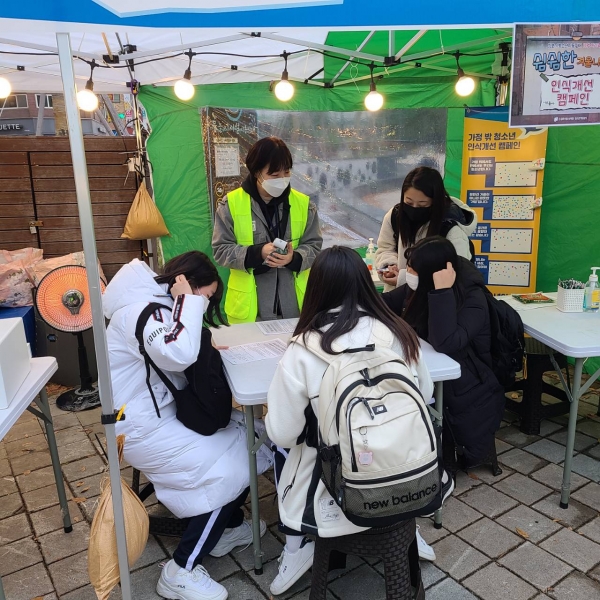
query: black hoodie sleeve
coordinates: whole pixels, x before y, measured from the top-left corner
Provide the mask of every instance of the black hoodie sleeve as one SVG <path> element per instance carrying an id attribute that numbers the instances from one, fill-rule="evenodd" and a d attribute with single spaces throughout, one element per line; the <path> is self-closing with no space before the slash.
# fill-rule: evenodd
<path id="1" fill-rule="evenodd" d="M 392 311 L 398 316 L 402 316 L 404 311 L 408 291 L 409 287 L 405 284 L 393 290 L 381 294 L 381 298 Z"/>
<path id="2" fill-rule="evenodd" d="M 254 269 L 258 269 L 263 266 L 263 261 L 261 252 L 263 247 L 266 244 L 257 244 L 248 247 L 246 255 L 244 262 L 244 266 L 246 270 L 253 268 Z M 270 267 L 265 267 L 265 273 L 269 268 Z M 254 274 L 260 274 L 259 272 Z"/>

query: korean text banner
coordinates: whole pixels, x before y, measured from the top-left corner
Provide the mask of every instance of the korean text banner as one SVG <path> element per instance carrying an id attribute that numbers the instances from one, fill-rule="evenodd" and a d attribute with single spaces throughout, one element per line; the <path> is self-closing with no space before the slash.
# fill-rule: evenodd
<path id="1" fill-rule="evenodd" d="M 547 137 L 547 128 L 508 128 L 508 107 L 466 109 L 464 127 L 462 182 L 461 198 L 478 214 L 478 226 L 472 237 L 476 252 L 475 263 L 493 293 L 522 293 L 535 291 L 540 218 L 541 195 L 543 183 Z"/>
<path id="2" fill-rule="evenodd" d="M 389 27 L 443 25 L 509 24 L 526 21 L 538 22 L 542 19 L 557 22 L 600 20 L 600 7 L 597 0 L 505 0 L 501 2 L 480 3 L 475 11 L 468 2 L 461 6 L 446 0 L 430 0 L 426 2 L 392 2 L 388 0 L 377 0 L 369 2 L 362 0 L 130 0 L 126 2 L 115 0 L 32 0 L 23 3 L 6 1 L 0 2 L 0 18 L 35 20 L 60 23 L 91 24 L 168 28 L 213 27 L 232 27 L 258 30 L 266 28 L 307 27 Z"/>
<path id="3" fill-rule="evenodd" d="M 600 123 L 600 23 L 592 24 L 536 25 L 516 25 L 515 32 L 512 96 L 510 120 L 511 126 L 535 125 L 572 125 Z"/>

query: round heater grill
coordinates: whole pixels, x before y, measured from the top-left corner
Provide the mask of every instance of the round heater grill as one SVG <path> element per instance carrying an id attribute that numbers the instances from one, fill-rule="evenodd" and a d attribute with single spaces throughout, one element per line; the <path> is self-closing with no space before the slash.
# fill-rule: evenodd
<path id="1" fill-rule="evenodd" d="M 41 281 L 37 289 L 35 303 L 42 319 L 50 326 L 60 331 L 75 333 L 84 331 L 92 327 L 91 303 L 88 298 L 88 286 L 85 266 L 69 265 L 55 269 L 47 274 Z M 105 291 L 105 284 L 101 281 L 101 292 Z"/>

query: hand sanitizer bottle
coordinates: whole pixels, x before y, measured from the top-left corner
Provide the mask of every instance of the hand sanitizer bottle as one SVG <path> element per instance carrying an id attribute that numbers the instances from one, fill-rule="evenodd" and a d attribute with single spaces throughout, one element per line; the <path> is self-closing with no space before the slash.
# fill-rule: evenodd
<path id="1" fill-rule="evenodd" d="M 596 272 L 600 267 L 591 267 L 592 272 L 585 286 L 583 309 L 586 312 L 598 312 L 600 308 L 600 289 Z"/>
<path id="2" fill-rule="evenodd" d="M 365 257 L 365 261 L 369 270 L 372 271 L 375 267 L 375 248 L 373 238 L 369 238 L 369 242 L 366 253 Z"/>

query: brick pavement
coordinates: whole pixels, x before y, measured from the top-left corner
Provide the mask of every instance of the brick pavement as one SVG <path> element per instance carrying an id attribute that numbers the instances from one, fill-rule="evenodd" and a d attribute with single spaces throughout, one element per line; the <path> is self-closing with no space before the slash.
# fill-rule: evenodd
<path id="1" fill-rule="evenodd" d="M 558 506 L 566 433 L 564 417 L 544 422 L 540 436 L 526 436 L 520 432 L 514 416 L 508 413 L 497 436 L 497 449 L 504 474 L 494 478 L 486 467 L 459 476 L 453 497 L 445 504 L 442 530 L 434 529 L 431 519 L 419 519 L 422 535 L 436 549 L 436 563 L 422 563 L 427 600 L 590 600 L 600 596 L 600 418 L 596 418 L 599 389 L 597 385 L 581 401 L 570 508 L 562 511 Z M 8 600 L 92 600 L 96 598 L 88 580 L 86 551 L 90 524 L 107 466 L 101 449 L 102 433 L 98 410 L 75 414 L 61 412 L 51 403 L 74 531 L 64 535 L 44 433 L 36 418 L 26 412 L 0 444 L 0 570 Z M 253 575 L 251 548 L 205 562 L 208 571 L 229 590 L 231 600 L 264 600 L 269 598 L 268 586 L 276 571 L 283 540 L 276 527 L 277 514 L 274 487 L 269 474 L 261 479 L 261 514 L 270 526 L 263 543 L 266 563 L 263 576 Z M 331 574 L 329 600 L 385 600 L 382 563 L 352 557 L 346 571 Z M 160 564 L 171 556 L 178 541 L 173 538 L 151 536 L 144 554 L 132 570 L 133 596 L 135 600 L 156 600 L 155 586 L 160 574 Z M 309 600 L 310 574 L 305 575 L 282 599 Z M 162 510 L 153 497 L 146 502 L 149 511 Z M 126 481 L 131 479 L 131 467 L 122 466 Z M 117 588 L 110 600 L 121 598 Z"/>

